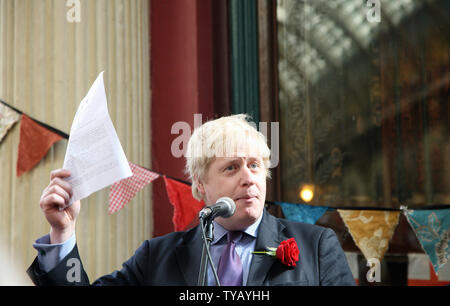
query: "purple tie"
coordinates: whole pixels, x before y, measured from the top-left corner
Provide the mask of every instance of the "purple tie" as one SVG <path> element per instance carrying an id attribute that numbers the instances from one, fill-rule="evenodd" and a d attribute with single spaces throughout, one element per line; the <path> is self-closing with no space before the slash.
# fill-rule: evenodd
<path id="1" fill-rule="evenodd" d="M 227 233 L 228 242 L 220 258 L 218 266 L 218 275 L 221 285 L 226 286 L 242 286 L 243 278 L 243 270 L 241 261 L 239 256 L 235 250 L 236 243 L 240 238 L 243 232 L 237 231 Z"/>

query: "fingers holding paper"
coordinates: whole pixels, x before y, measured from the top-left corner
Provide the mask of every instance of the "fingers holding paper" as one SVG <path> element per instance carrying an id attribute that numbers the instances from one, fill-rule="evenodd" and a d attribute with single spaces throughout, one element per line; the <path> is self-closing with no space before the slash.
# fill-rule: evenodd
<path id="1" fill-rule="evenodd" d="M 72 235 L 75 228 L 75 222 L 80 210 L 80 201 L 77 201 L 68 207 L 70 198 L 72 195 L 72 187 L 70 183 L 63 180 L 65 178 L 70 176 L 70 171 L 63 169 L 58 169 L 51 172 L 49 185 L 43 191 L 40 201 L 40 206 L 47 220 L 51 226 L 50 239 L 51 237 L 51 243 L 61 243 L 68 239 Z"/>

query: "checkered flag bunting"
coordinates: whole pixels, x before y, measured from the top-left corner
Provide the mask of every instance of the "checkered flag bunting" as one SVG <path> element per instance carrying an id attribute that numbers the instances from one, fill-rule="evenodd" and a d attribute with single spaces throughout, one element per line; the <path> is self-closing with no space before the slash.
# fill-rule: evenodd
<path id="1" fill-rule="evenodd" d="M 130 162 L 129 164 L 133 174 L 131 177 L 121 180 L 115 183 L 110 187 L 109 199 L 109 214 L 113 214 L 115 212 L 119 210 L 124 206 L 136 195 L 139 190 L 159 177 L 159 174 L 146 169 Z"/>

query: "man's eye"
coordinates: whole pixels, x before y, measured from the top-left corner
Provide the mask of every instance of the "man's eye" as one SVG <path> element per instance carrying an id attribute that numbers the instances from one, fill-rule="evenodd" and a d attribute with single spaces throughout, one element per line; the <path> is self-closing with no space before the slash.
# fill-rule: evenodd
<path id="1" fill-rule="evenodd" d="M 235 169 L 235 166 L 233 165 L 229 165 L 231 166 L 227 166 L 225 169 L 225 171 L 231 171 Z"/>
<path id="2" fill-rule="evenodd" d="M 250 168 L 254 169 L 259 168 L 259 164 L 255 162 L 251 164 L 250 163 Z"/>

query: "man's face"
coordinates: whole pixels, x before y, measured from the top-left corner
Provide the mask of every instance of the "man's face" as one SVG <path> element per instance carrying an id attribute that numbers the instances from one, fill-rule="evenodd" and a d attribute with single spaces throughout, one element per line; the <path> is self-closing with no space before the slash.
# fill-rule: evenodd
<path id="1" fill-rule="evenodd" d="M 243 230 L 255 222 L 261 215 L 264 207 L 266 191 L 266 170 L 262 158 L 258 157 L 216 157 L 209 166 L 206 176 L 203 180 L 199 180 L 198 188 L 203 195 L 206 205 L 212 205 L 221 197 L 229 197 L 234 200 L 236 206 L 236 210 L 233 216 L 229 218 L 217 218 L 216 221 L 228 230 Z"/>

